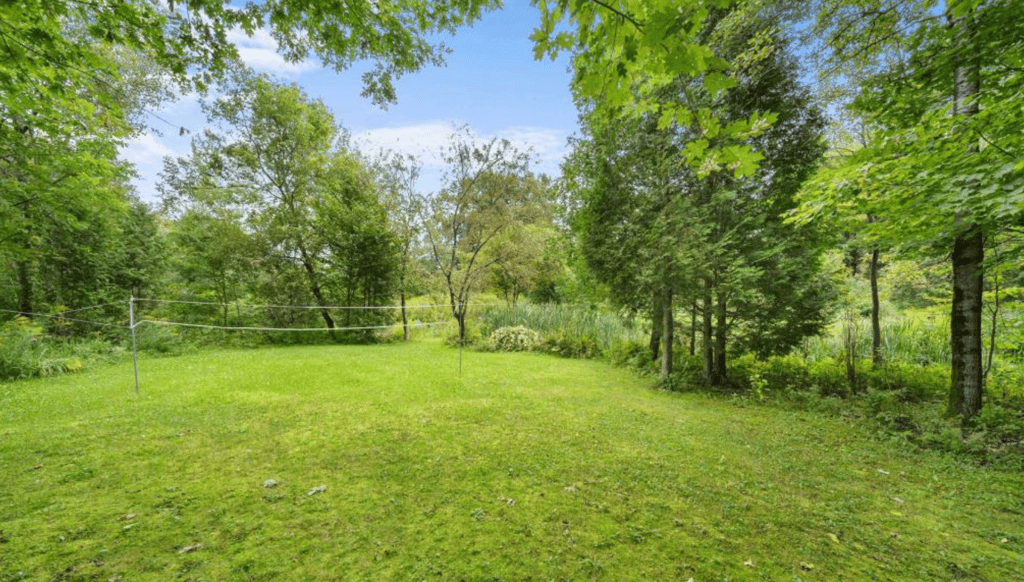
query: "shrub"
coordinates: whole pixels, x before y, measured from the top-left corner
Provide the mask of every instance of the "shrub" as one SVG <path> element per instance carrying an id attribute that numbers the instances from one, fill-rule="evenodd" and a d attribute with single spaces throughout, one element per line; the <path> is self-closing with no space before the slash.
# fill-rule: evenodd
<path id="1" fill-rule="evenodd" d="M 540 344 L 540 335 L 535 331 L 529 329 L 523 326 L 516 326 L 512 327 L 501 327 L 492 332 L 488 341 L 488 349 L 495 351 L 508 352 L 531 351 L 537 348 Z"/>
<path id="2" fill-rule="evenodd" d="M 641 373 L 648 373 L 654 371 L 656 367 L 656 360 L 652 359 L 651 352 L 649 346 L 637 342 L 625 341 L 621 341 L 616 343 L 607 353 L 610 360 L 614 365 L 625 367 Z"/>
<path id="3" fill-rule="evenodd" d="M 465 331 L 465 337 L 463 341 L 464 346 L 476 345 L 480 343 L 482 339 L 481 331 L 475 327 L 471 326 L 467 323 Z M 453 324 L 451 327 L 451 332 L 447 337 L 445 341 L 447 345 L 458 348 L 460 341 L 457 325 Z"/>
<path id="4" fill-rule="evenodd" d="M 563 352 L 570 357 L 592 357 L 599 353 L 605 353 L 620 342 L 642 339 L 644 333 L 637 330 L 629 319 L 623 319 L 613 312 L 608 312 L 595 306 L 521 303 L 515 306 L 493 306 L 482 309 L 477 318 L 484 329 L 494 330 L 502 327 L 523 326 L 537 331 L 550 340 L 550 349 L 555 353 Z"/>
<path id="5" fill-rule="evenodd" d="M 850 391 L 849 382 L 845 365 L 831 358 L 827 358 L 822 360 L 808 364 L 808 379 L 811 384 L 821 396 L 836 396 L 845 397 Z"/>
<path id="6" fill-rule="evenodd" d="M 595 358 L 600 356 L 602 352 L 599 342 L 592 337 L 575 335 L 565 331 L 557 331 L 544 338 L 543 349 L 548 352 L 570 358 Z"/>
<path id="7" fill-rule="evenodd" d="M 785 389 L 805 387 L 811 384 L 809 367 L 804 360 L 794 355 L 771 357 L 760 368 L 760 374 L 770 388 Z"/>
<path id="8" fill-rule="evenodd" d="M 681 354 L 675 360 L 673 364 L 673 372 L 670 376 L 667 381 L 663 382 L 662 387 L 667 390 L 678 391 L 692 391 L 704 389 L 705 385 L 703 379 L 703 363 L 700 356 L 692 356 L 688 354 Z M 657 363 L 655 363 L 655 369 L 657 369 Z"/>
<path id="9" fill-rule="evenodd" d="M 42 329 L 23 317 L 18 317 L 0 327 L 0 379 L 16 379 L 63 374 L 81 371 L 85 367 L 81 358 L 71 354 L 71 347 L 64 340 L 51 338 L 42 334 Z"/>
<path id="10" fill-rule="evenodd" d="M 1024 411 L 1001 405 L 1000 403 L 989 401 L 982 409 L 974 420 L 976 428 L 986 432 L 990 440 L 996 445 L 1011 444 L 1021 444 L 1024 440 Z"/>
<path id="11" fill-rule="evenodd" d="M 909 403 L 922 402 L 943 395 L 948 383 L 948 369 L 941 365 L 916 366 L 898 362 L 891 362 L 882 367 L 876 368 L 872 366 L 867 367 L 863 373 L 871 387 L 880 390 L 895 392 L 899 401 Z"/>
<path id="12" fill-rule="evenodd" d="M 33 328 L 29 319 L 19 316 L 12 321 L 5 323 L 0 330 L 0 378 L 7 379 L 27 378 L 34 375 L 38 372 L 40 356 L 43 349 L 39 343 L 38 330 Z"/>
<path id="13" fill-rule="evenodd" d="M 182 337 L 175 328 L 157 324 L 144 324 L 136 327 L 136 344 L 138 351 L 162 355 L 180 355 L 184 351 L 186 346 Z"/>

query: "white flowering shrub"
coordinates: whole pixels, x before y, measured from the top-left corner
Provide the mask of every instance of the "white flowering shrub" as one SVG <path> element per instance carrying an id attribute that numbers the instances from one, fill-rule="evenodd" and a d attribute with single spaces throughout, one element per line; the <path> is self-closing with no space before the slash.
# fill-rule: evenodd
<path id="1" fill-rule="evenodd" d="M 524 351 L 532 351 L 540 345 L 541 339 L 539 333 L 523 326 L 516 326 L 512 327 L 502 327 L 495 330 L 489 337 L 488 346 L 490 350 L 495 351 L 509 352 Z"/>

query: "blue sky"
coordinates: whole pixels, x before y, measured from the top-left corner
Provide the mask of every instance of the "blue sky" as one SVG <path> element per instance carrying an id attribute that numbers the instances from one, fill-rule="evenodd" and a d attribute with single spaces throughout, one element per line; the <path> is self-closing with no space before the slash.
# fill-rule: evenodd
<path id="1" fill-rule="evenodd" d="M 555 175 L 566 150 L 566 139 L 577 130 L 577 119 L 569 88 L 568 56 L 555 60 L 535 61 L 529 36 L 539 20 L 539 12 L 525 0 L 507 0 L 505 9 L 487 14 L 471 28 L 463 28 L 452 38 L 441 39 L 454 50 L 447 58 L 447 67 L 431 67 L 402 78 L 396 83 L 398 103 L 382 110 L 361 96 L 360 73 L 369 67 L 363 63 L 341 73 L 323 68 L 317 60 L 290 65 L 276 55 L 274 41 L 264 33 L 248 38 L 239 33 L 232 37 L 243 59 L 250 67 L 302 86 L 311 98 L 321 98 L 332 110 L 337 121 L 352 133 L 354 145 L 370 153 L 382 147 L 418 156 L 424 165 L 418 188 L 425 192 L 437 191 L 442 168 L 437 155 L 456 126 L 466 124 L 477 139 L 506 138 L 522 148 L 531 147 L 538 158 L 533 170 Z M 122 155 L 136 164 L 141 177 L 134 183 L 144 201 L 157 201 L 156 187 L 163 157 L 187 154 L 190 137 L 179 137 L 176 125 L 198 134 L 206 121 L 193 94 L 154 112 L 169 125 L 152 116 L 150 123 L 164 134 L 148 133 L 128 144 Z"/>

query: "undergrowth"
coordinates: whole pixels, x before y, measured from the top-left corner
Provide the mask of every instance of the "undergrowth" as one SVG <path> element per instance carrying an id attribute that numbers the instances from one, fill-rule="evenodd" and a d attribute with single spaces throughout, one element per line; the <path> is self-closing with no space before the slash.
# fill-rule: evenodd
<path id="1" fill-rule="evenodd" d="M 943 451 L 981 465 L 992 465 L 1013 470 L 1024 470 L 1024 398 L 1018 395 L 1004 397 L 997 389 L 989 389 L 982 412 L 965 427 L 958 418 L 948 414 L 946 404 L 949 381 L 949 366 L 934 364 L 916 366 L 896 361 L 876 367 L 868 360 L 859 362 L 852 384 L 844 363 L 830 358 L 810 361 L 791 355 L 758 360 L 747 354 L 730 362 L 728 380 L 723 386 L 709 387 L 703 384 L 701 358 L 684 355 L 677 363 L 674 374 L 660 385 L 663 389 L 686 392 L 690 391 L 725 397 L 741 405 L 760 404 L 810 411 L 867 423 L 883 439 L 900 441 L 918 448 Z M 645 361 L 639 368 L 644 371 L 652 370 L 651 362 Z"/>

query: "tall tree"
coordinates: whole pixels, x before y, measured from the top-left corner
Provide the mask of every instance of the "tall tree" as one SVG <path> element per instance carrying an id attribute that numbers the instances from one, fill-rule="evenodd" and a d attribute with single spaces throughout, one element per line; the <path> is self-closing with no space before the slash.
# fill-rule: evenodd
<path id="1" fill-rule="evenodd" d="M 329 306 L 343 302 L 347 305 L 365 303 L 388 293 L 376 284 L 390 279 L 392 241 L 386 234 L 385 217 L 370 176 L 355 155 L 345 150 L 344 134 L 322 102 L 310 100 L 298 87 L 277 84 L 264 77 L 243 74 L 233 91 L 208 106 L 208 114 L 222 131 L 208 130 L 193 140 L 191 157 L 166 161 L 162 191 L 168 207 L 233 208 L 257 241 L 257 245 L 280 269 L 289 264 L 296 270 L 327 329 L 333 333 L 336 323 Z M 370 259 L 378 271 L 359 263 Z"/>
<path id="2" fill-rule="evenodd" d="M 388 223 L 396 239 L 398 246 L 398 288 L 404 341 L 409 341 L 411 335 L 406 301 L 416 259 L 416 250 L 419 245 L 422 228 L 420 218 L 423 208 L 423 198 L 417 193 L 416 185 L 421 167 L 419 161 L 414 157 L 385 152 L 370 163 L 380 185 L 383 203 L 387 209 Z"/>
<path id="3" fill-rule="evenodd" d="M 522 212 L 519 220 L 515 221 L 499 235 L 486 254 L 491 266 L 489 277 L 490 286 L 505 298 L 509 304 L 515 305 L 522 296 L 529 294 L 547 277 L 554 266 L 547 255 L 551 243 L 559 234 L 555 227 L 550 180 L 545 176 L 528 176 L 521 185 L 522 193 L 520 202 L 528 212 Z"/>
<path id="4" fill-rule="evenodd" d="M 1024 93 L 1024 78 L 1020 65 L 1024 56 L 1024 26 L 1016 16 L 1023 7 L 1018 0 L 959 0 L 940 4 L 933 2 L 887 2 L 880 11 L 866 11 L 854 2 L 835 2 L 856 26 L 846 27 L 856 33 L 838 37 L 858 55 L 877 55 L 886 38 L 899 38 L 909 57 L 867 80 L 853 107 L 867 117 L 876 128 L 867 146 L 816 182 L 802 214 L 805 220 L 850 205 L 864 214 L 887 218 L 866 226 L 868 235 L 897 244 L 951 256 L 954 274 L 951 325 L 952 370 L 948 409 L 968 423 L 982 407 L 983 371 L 981 361 L 984 241 L 998 231 L 1019 223 L 1024 212 L 1024 163 L 1019 163 L 1024 147 L 1024 128 L 1017 110 Z"/>
<path id="5" fill-rule="evenodd" d="M 660 126 L 660 119 L 652 114 L 636 123 L 605 123 L 601 116 L 585 115 L 585 125 L 594 139 L 576 152 L 592 161 L 583 170 L 579 188 L 584 200 L 577 218 L 589 263 L 620 299 L 653 306 L 652 350 L 656 349 L 660 326 L 665 344 L 662 353 L 664 376 L 671 372 L 672 299 L 682 299 L 702 320 L 704 372 L 707 383 L 720 384 L 726 382 L 729 335 L 738 321 L 748 324 L 741 337 L 746 346 L 761 353 L 783 348 L 821 327 L 828 294 L 814 291 L 817 248 L 811 231 L 783 226 L 780 215 L 792 206 L 793 195 L 823 153 L 823 115 L 811 105 L 808 91 L 798 84 L 795 62 L 784 39 L 770 32 L 778 20 L 764 4 L 753 3 L 741 9 L 717 11 L 704 20 L 699 40 L 736 64 L 730 73 L 737 83 L 729 92 L 709 91 L 705 83 L 683 76 L 665 90 L 665 99 L 689 102 L 695 115 L 705 111 L 724 123 L 761 118 L 775 118 L 775 124 L 749 138 L 749 143 L 762 159 L 760 167 L 748 178 L 737 161 L 722 168 L 722 158 L 713 154 L 733 137 L 706 133 L 702 124 Z M 677 163 L 683 151 L 697 149 L 709 152 L 697 169 Z"/>

